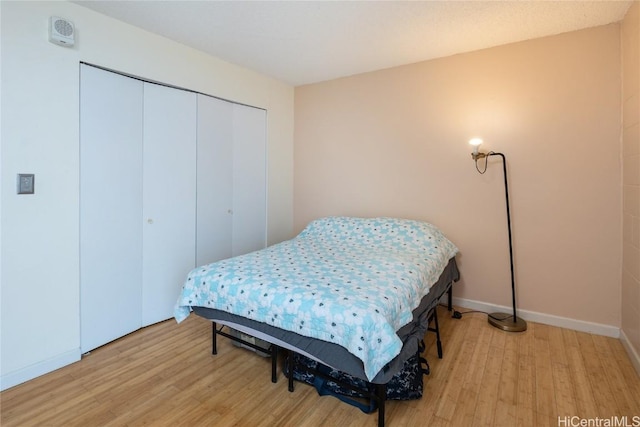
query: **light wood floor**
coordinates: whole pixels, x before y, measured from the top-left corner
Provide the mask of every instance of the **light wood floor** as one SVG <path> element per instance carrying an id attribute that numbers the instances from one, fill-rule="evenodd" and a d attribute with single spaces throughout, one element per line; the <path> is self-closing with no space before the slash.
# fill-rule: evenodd
<path id="1" fill-rule="evenodd" d="M 0 393 L 1 426 L 18 426 L 232 426 L 376 426 L 377 414 L 368 415 L 331 397 L 319 397 L 311 387 L 297 382 L 295 393 L 288 393 L 286 380 L 281 373 L 277 384 L 270 383 L 270 361 L 246 350 L 232 346 L 228 340 L 220 339 L 218 356 L 210 355 L 210 322 L 193 315 L 179 326 L 172 320 L 148 327 L 94 351 L 80 362 Z M 525 333 L 509 334 L 491 327 L 483 314 L 466 314 L 461 320 L 451 319 L 443 307 L 440 316 L 445 358 L 438 360 L 432 333 L 427 336 L 427 354 L 432 374 L 425 378 L 424 397 L 418 401 L 387 402 L 386 426 L 514 426 L 559 426 L 558 417 L 607 418 L 627 416 L 627 422 L 640 421 L 640 381 L 619 340 L 532 323 Z"/>

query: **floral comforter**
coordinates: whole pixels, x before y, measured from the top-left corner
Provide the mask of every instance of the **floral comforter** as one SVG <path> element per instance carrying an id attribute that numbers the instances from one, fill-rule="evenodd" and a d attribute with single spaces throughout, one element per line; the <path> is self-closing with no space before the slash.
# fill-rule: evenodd
<path id="1" fill-rule="evenodd" d="M 395 331 L 413 319 L 412 312 L 458 250 L 435 226 L 424 222 L 390 218 L 373 218 L 330 217 L 313 221 L 295 238 L 258 251 L 196 268 L 189 273 L 175 307 L 174 316 L 179 323 L 189 315 L 192 305 L 218 309 L 303 335 L 339 344 L 363 361 L 365 373 L 369 379 L 373 379 L 380 369 L 398 354 L 403 345 Z"/>

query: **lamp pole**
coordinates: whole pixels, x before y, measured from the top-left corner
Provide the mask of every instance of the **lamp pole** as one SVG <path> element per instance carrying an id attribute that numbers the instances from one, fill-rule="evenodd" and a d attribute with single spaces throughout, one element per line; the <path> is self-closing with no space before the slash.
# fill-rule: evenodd
<path id="1" fill-rule="evenodd" d="M 513 314 L 501 313 L 492 313 L 488 315 L 488 322 L 493 326 L 509 332 L 519 332 L 527 330 L 527 323 L 522 319 L 517 317 L 515 290 L 515 281 L 511 224 L 507 169 L 506 164 L 506 159 L 503 153 L 496 152 L 480 153 L 477 150 L 482 140 L 473 140 L 472 145 L 474 145 L 474 151 L 472 157 L 476 162 L 476 169 L 478 158 L 485 158 L 491 156 L 500 156 L 502 160 L 505 192 L 509 247 L 512 302 Z"/>

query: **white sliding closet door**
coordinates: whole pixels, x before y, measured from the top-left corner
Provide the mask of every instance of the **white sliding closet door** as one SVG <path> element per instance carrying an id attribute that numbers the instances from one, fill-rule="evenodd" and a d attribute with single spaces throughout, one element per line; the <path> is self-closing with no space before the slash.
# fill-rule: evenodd
<path id="1" fill-rule="evenodd" d="M 204 95 L 198 95 L 197 156 L 197 256 L 196 265 L 202 265 L 232 257 L 233 171 L 233 103 Z"/>
<path id="2" fill-rule="evenodd" d="M 263 248 L 266 242 L 266 111 L 183 90 L 146 82 L 83 64 L 81 68 L 80 142 L 80 270 L 81 292 L 81 351 L 86 352 L 140 328 L 172 317 L 175 302 L 188 272 L 196 266 Z"/>
<path id="3" fill-rule="evenodd" d="M 198 95 L 198 133 L 197 138 L 198 162 L 197 187 L 197 264 L 201 265 L 264 248 L 266 244 L 266 111 L 202 95 Z"/>
<path id="4" fill-rule="evenodd" d="M 142 322 L 144 326 L 170 318 L 182 285 L 188 272 L 195 267 L 196 191 L 196 94 L 150 83 L 144 83 L 143 168 L 143 255 Z"/>
<path id="5" fill-rule="evenodd" d="M 143 82 L 82 64 L 80 83 L 80 278 L 81 352 L 86 352 L 140 328 L 141 324 L 142 241 L 142 144 Z"/>
<path id="6" fill-rule="evenodd" d="M 233 237 L 232 252 L 234 256 L 265 248 L 266 242 L 266 111 L 261 109 L 246 106 L 234 103 L 233 133 L 234 137 L 233 174 Z"/>

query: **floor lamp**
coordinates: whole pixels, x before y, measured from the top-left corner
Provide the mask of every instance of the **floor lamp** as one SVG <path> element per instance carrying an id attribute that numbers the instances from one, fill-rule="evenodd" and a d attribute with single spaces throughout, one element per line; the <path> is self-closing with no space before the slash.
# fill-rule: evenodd
<path id="1" fill-rule="evenodd" d="M 483 141 L 479 138 L 473 138 L 468 143 L 473 146 L 472 158 L 475 162 L 476 169 L 482 174 L 486 172 L 487 166 L 487 158 L 491 156 L 498 156 L 502 157 L 505 192 L 508 231 L 511 279 L 512 304 L 513 310 L 513 314 L 503 313 L 490 313 L 488 316 L 488 322 L 495 327 L 510 332 L 521 332 L 527 330 L 527 323 L 522 319 L 518 317 L 517 318 L 515 292 L 514 265 L 511 226 L 509 197 L 506 161 L 504 154 L 492 151 L 487 153 L 478 152 L 479 148 Z M 478 167 L 478 159 L 485 158 L 485 168 L 481 171 Z"/>

